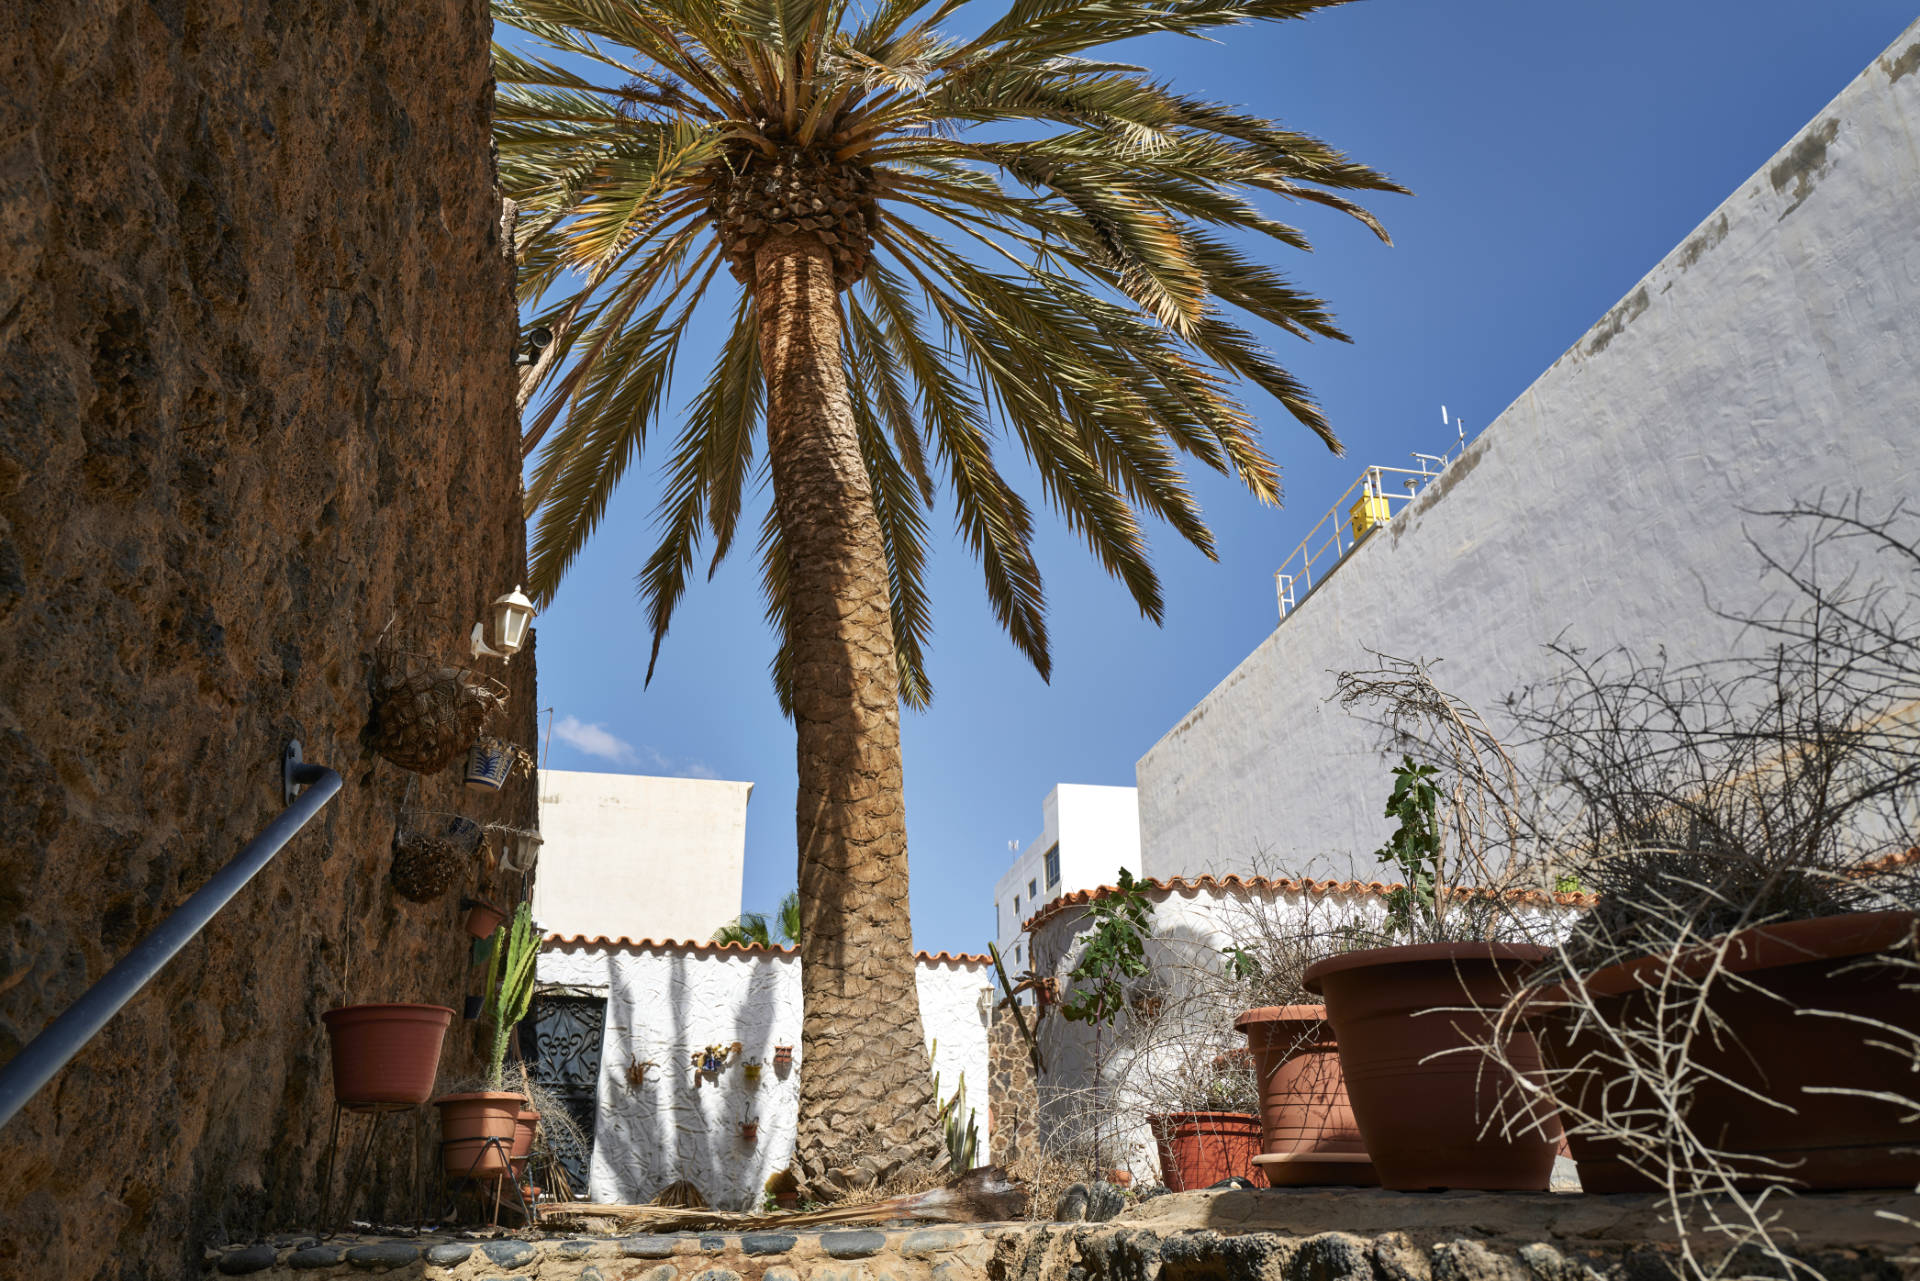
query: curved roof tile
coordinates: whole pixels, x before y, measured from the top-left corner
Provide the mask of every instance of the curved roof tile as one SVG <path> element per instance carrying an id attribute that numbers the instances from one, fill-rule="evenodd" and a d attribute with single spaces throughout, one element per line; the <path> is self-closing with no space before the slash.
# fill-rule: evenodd
<path id="1" fill-rule="evenodd" d="M 624 936 L 548 933 L 543 937 L 546 944 L 567 947 L 600 947 L 639 951 L 683 951 L 699 954 L 733 953 L 738 954 L 769 954 L 777 956 L 798 956 L 798 950 L 792 946 L 731 943 L 717 943 L 708 941 L 640 938 L 634 939 Z M 934 954 L 923 950 L 915 952 L 916 960 L 923 963 L 985 966 L 991 964 L 991 958 L 984 954 L 950 953 L 944 950 Z"/>

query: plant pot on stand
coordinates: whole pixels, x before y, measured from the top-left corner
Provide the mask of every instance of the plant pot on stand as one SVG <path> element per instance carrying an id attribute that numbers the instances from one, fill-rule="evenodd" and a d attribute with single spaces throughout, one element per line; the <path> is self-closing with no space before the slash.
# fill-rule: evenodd
<path id="1" fill-rule="evenodd" d="M 1696 1140 L 1715 1149 L 1736 1186 L 1755 1188 L 1784 1181 L 1811 1191 L 1914 1187 L 1920 1180 L 1920 1116 L 1893 1100 L 1914 1097 L 1913 1047 L 1883 1028 L 1920 1029 L 1920 984 L 1912 967 L 1920 913 L 1880 912 L 1830 916 L 1746 929 L 1676 957 L 1645 957 L 1601 970 L 1583 979 L 1578 999 L 1564 987 L 1549 988 L 1530 1000 L 1526 1018 L 1551 1071 L 1550 1084 L 1572 1116 L 1602 1121 L 1604 1130 L 1642 1131 L 1637 1145 L 1601 1137 L 1577 1123 L 1569 1139 L 1586 1192 L 1654 1192 L 1665 1185 L 1635 1167 L 1633 1149 L 1669 1150 L 1675 1136 L 1646 1127 L 1654 1099 L 1625 1073 L 1618 1032 L 1629 1046 L 1663 1042 L 1662 1021 L 1692 1015 L 1697 1000 L 1724 1035 L 1694 1037 L 1681 1119 Z M 1716 962 L 1721 974 L 1695 993 Z"/>
<path id="2" fill-rule="evenodd" d="M 329 1036 L 335 1100 L 348 1109 L 375 1106 L 416 1107 L 430 1099 L 445 1035 L 454 1013 L 445 1006 L 416 1004 L 365 1004 L 336 1008 L 321 1015 Z"/>
<path id="3" fill-rule="evenodd" d="M 1262 1152 L 1254 1160 L 1269 1186 L 1377 1186 L 1378 1180 L 1353 1115 L 1334 1035 L 1324 1005 L 1269 1006 L 1246 1010 L 1234 1024 L 1247 1038 L 1261 1100 Z"/>
<path id="4" fill-rule="evenodd" d="M 1355 1118 L 1382 1187 L 1402 1191 L 1441 1189 L 1546 1191 L 1563 1134 L 1557 1112 L 1545 1099 L 1538 1049 L 1524 1030 L 1512 1030 L 1504 1048 L 1507 1061 L 1540 1089 L 1524 1097 L 1505 1072 L 1491 1063 L 1482 1049 L 1492 1041 L 1498 1010 L 1521 985 L 1524 972 L 1547 955 L 1547 949 L 1533 945 L 1477 942 L 1420 944 L 1349 952 L 1320 960 L 1304 972 L 1304 985 L 1325 997 Z"/>
<path id="5" fill-rule="evenodd" d="M 522 1095 L 501 1091 L 478 1091 L 443 1096 L 433 1101 L 441 1114 L 441 1155 L 443 1172 L 450 1179 L 494 1180 L 510 1174 L 520 1113 L 525 1110 L 526 1100 Z"/>

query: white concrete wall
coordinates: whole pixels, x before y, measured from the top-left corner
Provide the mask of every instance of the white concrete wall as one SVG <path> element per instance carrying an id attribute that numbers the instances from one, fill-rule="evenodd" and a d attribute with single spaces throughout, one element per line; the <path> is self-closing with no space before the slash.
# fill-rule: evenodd
<path id="1" fill-rule="evenodd" d="M 1112 883 L 1122 865 L 1137 874 L 1142 870 L 1136 788 L 1062 783 L 1050 791 L 1042 803 L 1042 832 L 1021 852 L 996 884 L 994 897 L 996 942 L 1012 974 L 1029 967 L 1022 927 L 1042 906 L 1061 895 Z M 1049 885 L 1045 873 L 1045 854 L 1057 844 L 1059 851 L 1059 883 Z"/>
<path id="2" fill-rule="evenodd" d="M 1295 872 L 1329 857 L 1363 871 L 1391 825 L 1380 815 L 1391 781 L 1375 730 L 1328 702 L 1335 671 L 1371 665 L 1366 650 L 1440 660 L 1447 685 L 1491 715 L 1504 696 L 1553 670 L 1541 646 L 1559 636 L 1595 651 L 1624 645 L 1649 658 L 1662 646 L 1677 663 L 1716 656 L 1734 634 L 1702 601 L 1737 610 L 1755 607 L 1764 589 L 1741 527 L 1778 538 L 1774 525 L 1741 513 L 1860 490 L 1882 510 L 1920 484 L 1920 73 L 1910 75 L 1918 22 L 1497 418 L 1445 474 L 1362 546 L 1137 764 L 1145 870 L 1156 877 L 1249 867 L 1262 857 Z"/>
<path id="3" fill-rule="evenodd" d="M 1175 1076 L 1206 1071 L 1216 1053 L 1243 1048 L 1246 1040 L 1231 1026 L 1241 1009 L 1221 980 L 1224 946 L 1241 945 L 1267 964 L 1262 942 L 1292 931 L 1325 935 L 1342 922 L 1377 928 L 1384 920 L 1384 897 L 1374 888 L 1338 889 L 1177 881 L 1148 888 L 1146 897 L 1153 907 L 1151 936 L 1146 944 L 1150 986 L 1162 995 L 1163 1007 L 1151 1036 L 1142 1037 L 1129 1010 L 1105 1028 L 1065 1020 L 1055 1008 L 1040 1018 L 1037 1033 L 1045 1069 L 1040 1082 L 1043 1140 L 1069 1152 L 1090 1140 L 1100 1147 L 1103 1165 L 1127 1167 L 1142 1185 L 1160 1180 L 1158 1158 L 1144 1118 L 1150 1111 L 1167 1110 Z M 1074 989 L 1071 978 L 1091 927 L 1087 907 L 1063 908 L 1038 925 L 1031 938 L 1039 969 L 1056 977 L 1063 998 Z M 1513 909 L 1526 934 L 1547 943 L 1559 939 L 1576 912 L 1544 902 Z"/>
<path id="4" fill-rule="evenodd" d="M 589 1197 L 597 1202 L 641 1203 L 678 1178 L 692 1180 L 715 1208 L 757 1209 L 768 1177 L 791 1163 L 796 1128 L 802 1005 L 799 956 L 792 951 L 709 947 L 646 947 L 550 942 L 537 966 L 540 982 L 607 992 L 608 1006 L 598 1093 L 595 1143 L 589 1170 Z M 980 994 L 990 986 L 989 967 L 981 961 L 922 959 L 918 975 L 921 1014 L 943 1094 L 950 1097 L 963 1077 L 984 1155 L 988 1135 L 986 1024 Z M 696 1078 L 689 1056 L 706 1046 L 737 1042 L 744 1050 L 715 1080 Z M 785 1075 L 772 1069 L 775 1046 L 794 1046 L 794 1065 Z M 752 1144 L 739 1139 L 738 1125 L 751 1117 L 760 1127 Z M 652 1061 L 638 1089 L 629 1084 L 628 1066 Z M 764 1065 L 758 1082 L 749 1082 L 741 1066 L 750 1059 Z"/>
<path id="5" fill-rule="evenodd" d="M 532 900 L 534 917 L 546 931 L 565 935 L 703 940 L 741 912 L 746 814 L 752 783 L 543 769 L 539 775 L 542 844 Z"/>

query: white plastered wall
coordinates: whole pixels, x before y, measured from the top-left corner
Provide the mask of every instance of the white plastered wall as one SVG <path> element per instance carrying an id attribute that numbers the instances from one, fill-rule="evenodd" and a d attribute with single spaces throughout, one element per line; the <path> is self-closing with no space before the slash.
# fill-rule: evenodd
<path id="1" fill-rule="evenodd" d="M 1911 71 L 1920 33 L 1917 22 L 1655 268 L 1473 442 L 1444 475 L 1362 545 L 1137 764 L 1144 865 L 1152 877 L 1244 870 L 1264 859 L 1291 873 L 1369 867 L 1391 824 L 1380 813 L 1392 780 L 1376 729 L 1329 702 L 1334 672 L 1373 665 L 1367 650 L 1439 660 L 1446 686 L 1491 715 L 1505 696 L 1558 670 L 1542 646 L 1561 637 L 1594 653 L 1619 645 L 1681 663 L 1718 657 L 1736 634 L 1705 602 L 1736 611 L 1756 608 L 1766 590 L 1741 529 L 1778 537 L 1773 523 L 1741 514 L 1860 491 L 1879 510 L 1920 490 L 1920 72 Z"/>
<path id="2" fill-rule="evenodd" d="M 797 1115 L 802 1000 L 799 957 L 793 952 L 735 948 L 645 947 L 550 942 L 538 965 L 540 983 L 607 993 L 608 1005 L 596 1110 L 596 1132 L 589 1172 L 589 1197 L 596 1202 L 638 1203 L 679 1179 L 690 1179 L 715 1208 L 758 1208 L 767 1177 L 787 1167 L 792 1157 Z M 971 959 L 923 959 L 917 968 L 921 1015 L 943 1094 L 950 1097 L 963 1076 L 984 1154 L 988 1135 L 986 1024 L 980 996 L 990 983 L 988 965 Z M 709 1045 L 729 1046 L 741 1041 L 742 1053 L 715 1077 L 696 1077 L 690 1055 Z M 783 1074 L 771 1066 L 776 1045 L 793 1046 L 793 1066 Z M 754 1141 L 741 1140 L 738 1125 L 751 1118 L 759 1128 Z M 751 1060 L 763 1065 L 758 1081 L 749 1083 L 742 1066 Z M 635 1088 L 628 1068 L 650 1062 Z"/>
<path id="3" fill-rule="evenodd" d="M 741 912 L 746 812 L 753 784 L 742 782 L 542 769 L 539 776 L 542 844 L 532 900 L 533 915 L 547 932 L 572 936 L 703 940 Z"/>

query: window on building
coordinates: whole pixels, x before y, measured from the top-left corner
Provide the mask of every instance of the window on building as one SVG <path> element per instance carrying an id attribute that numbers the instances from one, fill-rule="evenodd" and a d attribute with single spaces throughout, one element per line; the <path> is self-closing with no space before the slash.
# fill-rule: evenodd
<path id="1" fill-rule="evenodd" d="M 1060 881 L 1059 848 L 1057 843 L 1044 855 L 1046 882 L 1049 889 L 1058 885 Z"/>
<path id="2" fill-rule="evenodd" d="M 1014 913 L 1017 923 L 1020 910 L 1020 896 L 1016 894 L 1013 899 Z"/>
<path id="3" fill-rule="evenodd" d="M 1016 964 L 1020 964 L 1022 960 L 1022 944 L 1016 943 L 1014 951 Z"/>
<path id="4" fill-rule="evenodd" d="M 1029 895 L 1030 901 L 1037 901 L 1039 892 L 1037 882 L 1029 880 Z"/>

